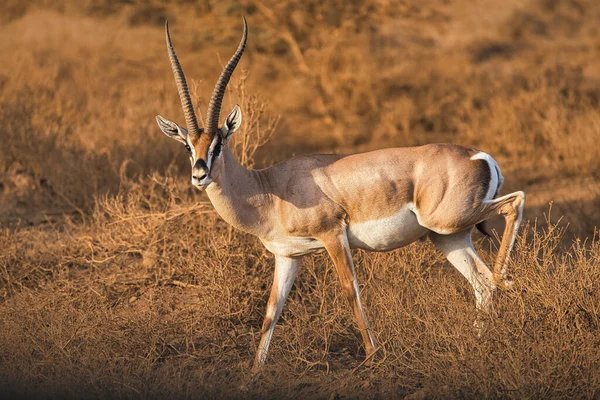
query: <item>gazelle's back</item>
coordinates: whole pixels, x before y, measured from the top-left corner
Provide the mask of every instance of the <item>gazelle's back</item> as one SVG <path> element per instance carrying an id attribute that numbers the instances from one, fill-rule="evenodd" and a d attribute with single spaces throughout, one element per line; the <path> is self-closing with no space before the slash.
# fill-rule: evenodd
<path id="1" fill-rule="evenodd" d="M 464 210 L 464 206 L 474 207 L 486 198 L 491 180 L 491 167 L 487 161 L 479 158 L 470 159 L 478 154 L 485 154 L 476 150 L 448 144 L 433 144 L 417 147 L 384 149 L 371 152 L 345 156 L 320 169 L 317 184 L 325 188 L 324 193 L 337 203 L 344 207 L 351 219 L 358 222 L 386 217 L 394 214 L 401 205 L 412 203 L 417 210 L 424 215 L 434 213 L 441 205 L 450 211 L 454 204 Z M 466 190 L 475 186 L 477 190 Z M 329 182 L 319 182 L 325 179 Z"/>

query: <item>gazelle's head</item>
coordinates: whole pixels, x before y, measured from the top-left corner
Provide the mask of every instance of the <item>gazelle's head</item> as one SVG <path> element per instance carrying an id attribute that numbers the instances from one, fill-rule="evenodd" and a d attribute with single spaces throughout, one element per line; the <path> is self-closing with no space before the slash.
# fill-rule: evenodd
<path id="1" fill-rule="evenodd" d="M 173 48 L 168 28 L 168 23 L 165 24 L 165 30 L 168 53 L 186 121 L 186 128 L 158 115 L 155 117 L 160 128 L 167 136 L 184 144 L 188 152 L 192 167 L 192 184 L 199 188 L 205 188 L 213 181 L 211 173 L 221 156 L 223 148 L 227 145 L 231 136 L 240 126 L 242 122 L 242 115 L 240 107 L 236 105 L 227 118 L 223 126 L 219 127 L 219 119 L 224 92 L 232 74 L 242 55 L 245 48 L 248 32 L 247 24 L 244 17 L 244 32 L 240 43 L 236 51 L 223 70 L 216 84 L 208 107 L 205 128 L 199 128 L 184 74 Z"/>

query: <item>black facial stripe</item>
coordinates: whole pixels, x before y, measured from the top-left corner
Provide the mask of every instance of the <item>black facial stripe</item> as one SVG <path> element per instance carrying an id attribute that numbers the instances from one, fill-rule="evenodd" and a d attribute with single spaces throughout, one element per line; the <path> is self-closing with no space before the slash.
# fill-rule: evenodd
<path id="1" fill-rule="evenodd" d="M 218 157 L 219 156 L 221 151 L 222 137 L 219 135 L 217 139 L 217 143 L 212 157 L 211 165 L 213 165 L 215 161 Z"/>

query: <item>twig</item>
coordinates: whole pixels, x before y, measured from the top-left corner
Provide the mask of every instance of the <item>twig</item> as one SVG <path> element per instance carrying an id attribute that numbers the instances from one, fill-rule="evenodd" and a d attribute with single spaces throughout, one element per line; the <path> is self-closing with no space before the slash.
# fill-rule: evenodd
<path id="1" fill-rule="evenodd" d="M 365 358 L 358 366 L 353 369 L 351 373 L 352 375 L 356 373 L 360 368 L 371 360 L 374 356 L 377 353 L 381 350 L 385 348 L 383 347 L 392 339 L 390 338 L 384 342 L 372 353 Z"/>
<path id="2" fill-rule="evenodd" d="M 286 28 L 286 25 L 282 23 L 274 12 L 260 1 L 252 2 L 255 6 L 270 23 L 277 28 L 282 38 L 288 45 L 297 63 L 297 66 L 301 72 L 311 75 L 311 71 L 306 62 L 301 49 L 290 30 Z"/>
<path id="3" fill-rule="evenodd" d="M 200 288 L 203 286 L 192 284 L 187 283 L 177 280 L 173 280 L 169 282 L 166 283 L 176 286 L 178 286 L 186 288 Z"/>

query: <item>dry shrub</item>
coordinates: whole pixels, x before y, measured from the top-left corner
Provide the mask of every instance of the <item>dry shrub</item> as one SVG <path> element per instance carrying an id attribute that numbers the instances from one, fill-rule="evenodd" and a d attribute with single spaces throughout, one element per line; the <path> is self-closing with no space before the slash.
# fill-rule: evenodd
<path id="1" fill-rule="evenodd" d="M 594 24 L 600 15 L 593 1 L 531 1 L 517 7 L 512 3 L 492 12 L 483 5 L 405 2 L 356 1 L 346 5 L 311 2 L 291 5 L 277 1 L 244 4 L 251 26 L 251 41 L 239 71 L 252 64 L 252 79 L 244 79 L 245 94 L 230 91 L 230 97 L 243 96 L 249 99 L 244 114 L 248 122 L 262 112 L 252 96 L 259 93 L 262 102 L 277 106 L 274 114 L 282 114 L 278 138 L 257 154 L 257 165 L 267 165 L 292 155 L 308 152 L 352 152 L 389 146 L 412 145 L 434 142 L 453 142 L 478 147 L 497 157 L 512 188 L 526 190 L 532 182 L 572 179 L 574 174 L 597 175 L 598 146 L 593 145 L 600 134 L 597 109 L 600 96 L 595 75 L 598 37 Z M 8 61 L 0 66 L 0 115 L 7 139 L 1 149 L 12 157 L 2 161 L 2 184 L 10 186 L 14 169 L 37 187 L 37 194 L 19 196 L 28 211 L 4 213 L 2 220 L 38 222 L 46 215 L 68 211 L 86 215 L 93 206 L 94 194 L 117 193 L 122 173 L 131 178 L 172 168 L 172 174 L 187 174 L 189 166 L 176 143 L 166 143 L 153 122 L 156 113 L 178 121 L 181 113 L 165 53 L 163 32 L 151 15 L 167 15 L 178 23 L 173 25 L 174 40 L 189 80 L 196 80 L 199 105 L 205 104 L 221 64 L 215 53 L 228 57 L 238 40 L 241 21 L 235 12 L 238 2 L 187 4 L 111 2 L 110 8 L 101 1 L 56 5 L 35 1 L 4 27 L 2 57 Z M 258 127 L 267 135 L 275 128 L 264 114 Z M 591 234 L 594 226 L 587 226 L 576 233 Z M 126 19 L 139 14 L 134 26 L 129 26 Z M 568 205 L 556 205 L 558 211 L 568 213 Z M 26 215 L 31 210 L 41 210 L 35 218 Z M 95 7 L 106 10 L 98 14 L 90 10 Z M 586 217 L 574 222 L 588 225 Z M 239 146 L 246 142 L 238 132 Z M 12 210 L 19 207 L 7 200 Z M 253 157 L 243 157 L 245 165 Z"/>
<path id="2" fill-rule="evenodd" d="M 600 156 L 600 149 L 593 144 L 597 137 L 597 130 L 600 123 L 600 119 L 594 111 L 597 107 L 593 98 L 578 93 L 577 88 L 581 78 L 581 69 L 559 68 L 545 71 L 544 76 L 528 82 L 520 88 L 515 85 L 508 90 L 502 91 L 488 103 L 470 111 L 470 121 L 464 124 L 463 134 L 470 136 L 473 142 L 480 143 L 483 131 L 491 138 L 488 143 L 489 147 L 501 149 L 498 153 L 502 156 L 510 155 L 510 158 L 522 168 L 531 168 L 530 179 L 532 174 L 554 174 L 558 171 L 563 174 L 588 173 L 598 171 L 593 161 Z"/>
<path id="3" fill-rule="evenodd" d="M 242 111 L 243 124 L 232 138 L 228 145 L 242 165 L 248 168 L 255 168 L 257 151 L 268 143 L 277 129 L 280 118 L 269 113 L 269 104 L 260 95 L 248 93 L 247 79 L 249 74 L 247 70 L 242 70 L 237 77 L 230 82 L 227 88 L 229 109 L 232 110 L 235 104 L 239 105 Z M 204 98 L 200 93 L 198 81 L 193 80 L 191 94 L 196 99 L 196 109 L 201 110 L 207 107 L 204 103 Z M 197 111 L 198 117 L 204 123 L 202 111 Z M 224 107 L 222 113 L 231 112 Z"/>
<path id="4" fill-rule="evenodd" d="M 154 124 L 155 113 L 181 122 L 181 110 L 165 53 L 162 27 L 156 26 L 163 15 L 174 21 L 172 34 L 189 81 L 196 80 L 195 97 L 200 116 L 220 67 L 218 53 L 228 57 L 239 39 L 241 4 L 234 2 L 105 2 L 8 2 L 3 6 L 0 57 L 0 222 L 0 392 L 28 397 L 181 398 L 213 397 L 330 398 L 346 397 L 479 398 L 596 398 L 600 397 L 598 333 L 600 242 L 583 238 L 597 234 L 599 132 L 597 70 L 599 9 L 593 0 L 502 2 L 388 1 L 243 3 L 251 25 L 251 38 L 239 72 L 249 63 L 253 74 L 234 77 L 225 103 L 242 105 L 245 123 L 231 144 L 244 165 L 267 165 L 291 155 L 312 151 L 358 151 L 387 146 L 446 141 L 478 146 L 501 161 L 508 191 L 542 186 L 549 195 L 530 198 L 529 216 L 540 216 L 566 180 L 587 197 L 555 204 L 553 214 L 565 213 L 582 237 L 574 242 L 551 222 L 525 228 L 516 246 L 511 267 L 517 283 L 514 291 L 498 293 L 483 336 L 478 338 L 472 326 L 475 310 L 472 289 L 429 243 L 417 243 L 387 254 L 354 252 L 367 312 L 383 349 L 371 367 L 360 366 L 365 352 L 330 261 L 323 255 L 306 258 L 274 336 L 270 358 L 262 378 L 242 393 L 237 386 L 245 381 L 256 349 L 273 271 L 273 260 L 257 239 L 234 231 L 218 218 L 204 197 L 188 185 L 189 164 L 179 144 L 165 138 Z M 269 116 L 274 104 L 281 120 Z M 481 250 L 489 265 L 494 255 Z"/>
<path id="5" fill-rule="evenodd" d="M 21 200 L 33 212 L 50 212 L 56 208 L 62 211 L 77 211 L 85 215 L 93 208 L 95 196 L 118 191 L 122 175 L 133 177 L 159 169 L 166 170 L 174 163 L 175 147 L 157 145 L 158 141 L 165 142 L 159 134 L 150 135 L 150 127 L 154 128 L 152 108 L 147 100 L 141 106 L 139 98 L 165 92 L 167 88 L 157 88 L 152 91 L 132 91 L 117 84 L 107 86 L 103 79 L 89 79 L 90 71 L 107 69 L 124 52 L 112 51 L 112 59 L 95 51 L 104 46 L 117 47 L 117 40 L 95 38 L 95 33 L 86 29 L 86 20 L 73 24 L 65 24 L 66 17 L 51 19 L 48 13 L 36 12 L 30 18 L 47 30 L 53 41 L 49 46 L 39 42 L 45 33 L 34 30 L 26 41 L 28 48 L 17 47 L 14 53 L 15 65 L 3 65 L 3 72 L 13 69 L 11 78 L 6 81 L 0 96 L 0 119 L 4 139 L 1 144 L 0 169 L 4 179 L 9 180 L 8 173 L 16 169 L 33 181 L 34 190 L 41 193 L 38 197 L 23 195 Z M 111 73 L 134 84 L 144 76 L 131 77 L 131 67 L 119 63 L 119 67 L 112 66 Z M 73 50 L 60 45 L 79 29 L 86 32 L 79 36 L 80 43 Z M 27 25 L 16 21 L 17 30 L 27 30 Z M 138 113 L 145 107 L 146 116 L 138 119 Z M 186 160 L 181 159 L 178 168 L 183 169 Z M 120 46 L 128 46 L 119 40 Z"/>
<path id="6" fill-rule="evenodd" d="M 0 373 L 6 389 L 73 397 L 84 395 L 107 397 L 152 396 L 188 397 L 216 395 L 239 396 L 236 387 L 247 379 L 250 363 L 257 345 L 274 263 L 257 240 L 240 233 L 227 234 L 227 226 L 209 211 L 174 187 L 172 181 L 155 178 L 141 184 L 131 184 L 124 195 L 101 200 L 88 224 L 70 232 L 50 234 L 44 238 L 49 250 L 27 252 L 27 246 L 15 247 L 26 235 L 2 242 L 2 265 L 5 299 L 0 309 L 4 323 L 0 329 Z M 260 381 L 246 395 L 326 397 L 330 394 L 349 395 L 426 393 L 430 397 L 594 397 L 600 392 L 598 327 L 600 246 L 597 241 L 575 244 L 567 252 L 560 249 L 562 230 L 552 225 L 547 233 L 528 227 L 517 243 L 512 269 L 517 281 L 514 291 L 499 293 L 481 339 L 472 327 L 475 316 L 474 299 L 469 285 L 428 243 L 418 243 L 388 254 L 355 252 L 366 308 L 383 351 L 372 367 L 358 367 L 363 357 L 359 335 L 340 290 L 333 267 L 325 256 L 307 257 L 275 333 L 270 360 Z M 27 278 L 16 274 L 28 265 Z M 27 390 L 23 388 L 25 376 L 30 378 Z M 232 383 L 224 388 L 222 379 Z"/>
<path id="7" fill-rule="evenodd" d="M 119 180 L 118 171 L 110 164 L 108 154 L 90 153 L 77 143 L 69 129 L 56 123 L 49 125 L 36 124 L 35 119 L 38 105 L 52 100 L 47 97 L 54 97 L 48 92 L 28 89 L 14 94 L 9 101 L 5 101 L 0 112 L 0 119 L 5 130 L 4 139 L 0 145 L 2 172 L 6 173 L 18 165 L 19 173 L 32 177 L 34 189 L 46 191 L 47 195 L 40 199 L 26 198 L 32 208 L 39 207 L 41 202 L 48 202 L 42 206 L 49 210 L 55 207 L 78 210 L 89 209 L 93 204 L 94 195 L 107 190 L 118 188 Z M 55 119 L 57 114 L 52 113 Z"/>

